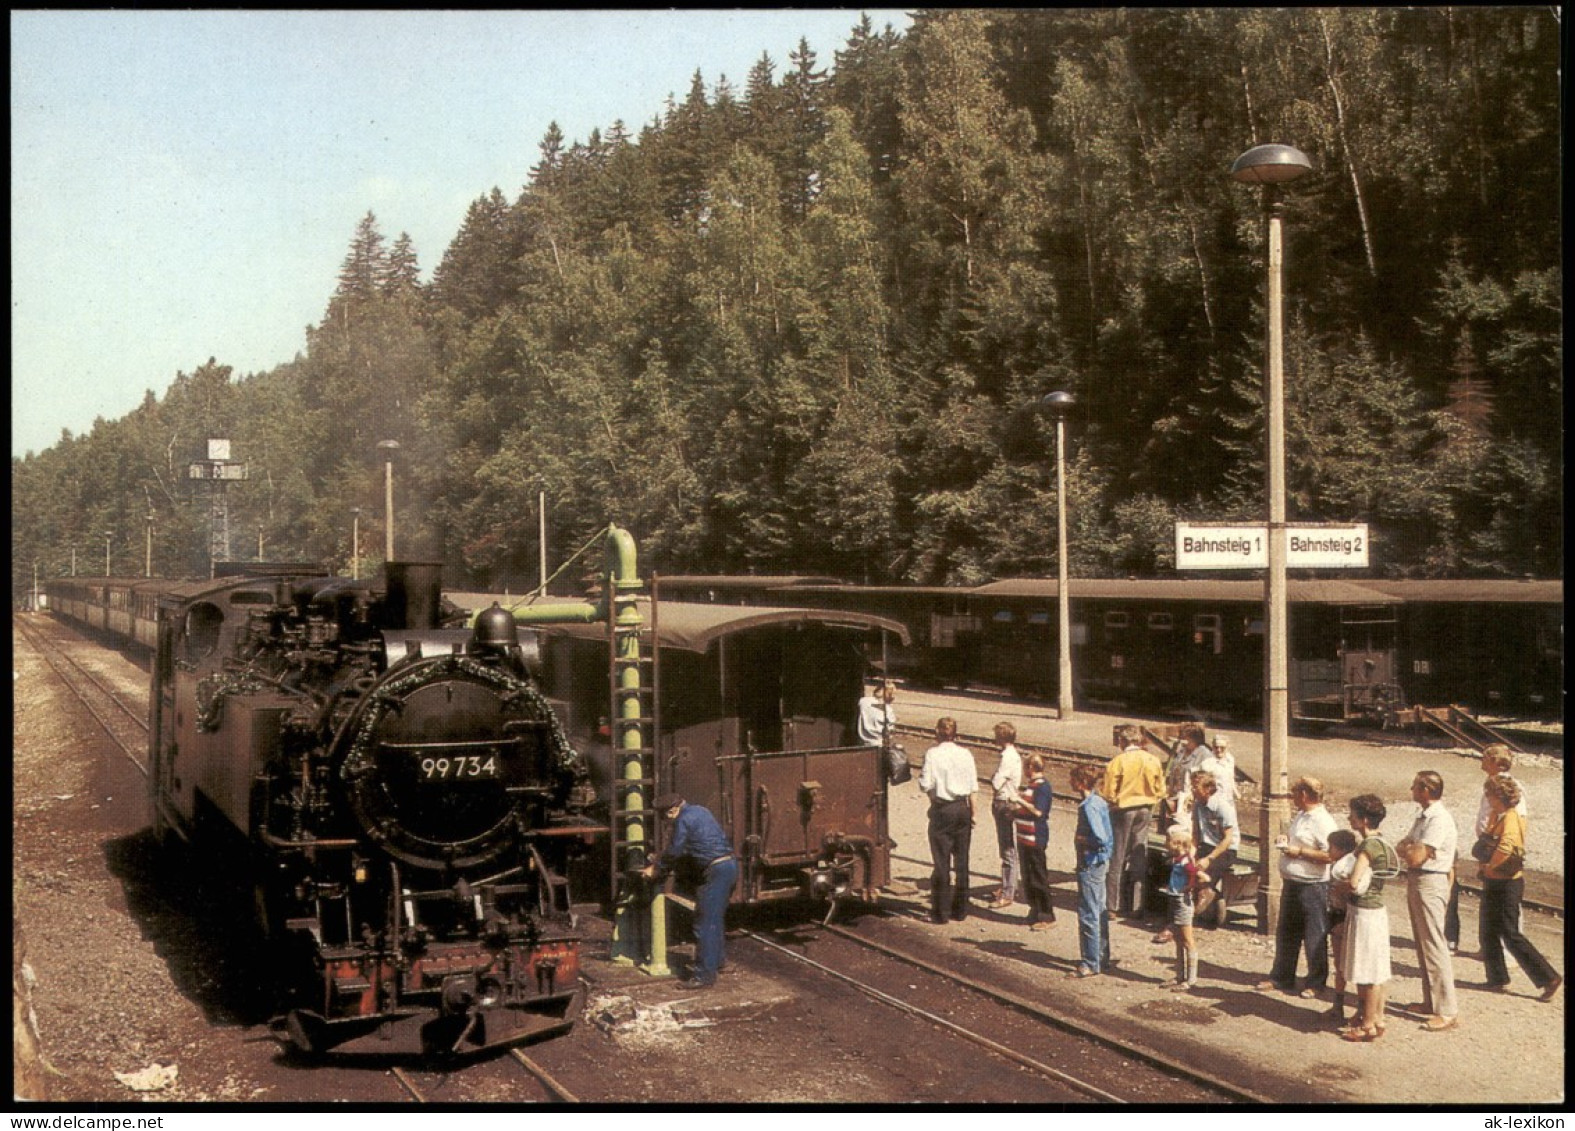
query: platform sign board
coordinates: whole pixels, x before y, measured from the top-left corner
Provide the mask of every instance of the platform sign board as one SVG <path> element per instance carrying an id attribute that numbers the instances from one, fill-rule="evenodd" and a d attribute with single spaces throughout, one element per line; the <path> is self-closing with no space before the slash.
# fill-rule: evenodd
<path id="1" fill-rule="evenodd" d="M 1262 524 L 1208 524 L 1177 522 L 1176 527 L 1176 565 L 1178 569 L 1266 569 L 1268 562 L 1266 527 Z"/>
<path id="2" fill-rule="evenodd" d="M 1176 528 L 1176 568 L 1181 569 L 1265 569 L 1268 565 L 1267 527 L 1263 524 L 1211 524 L 1178 522 Z M 1367 524 L 1287 524 L 1287 568 L 1366 568 L 1369 563 L 1369 538 Z"/>
<path id="3" fill-rule="evenodd" d="M 1289 524 L 1287 530 L 1287 565 L 1291 568 L 1366 568 L 1369 564 L 1369 535 L 1367 524 Z"/>

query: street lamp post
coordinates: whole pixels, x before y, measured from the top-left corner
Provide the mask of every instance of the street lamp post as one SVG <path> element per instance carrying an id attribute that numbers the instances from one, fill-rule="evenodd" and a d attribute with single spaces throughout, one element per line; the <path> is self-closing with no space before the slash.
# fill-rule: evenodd
<path id="1" fill-rule="evenodd" d="M 1288 825 L 1290 814 L 1288 755 L 1289 711 L 1287 621 L 1283 324 L 1283 205 L 1280 186 L 1310 172 L 1311 164 L 1305 154 L 1291 146 L 1267 143 L 1248 150 L 1235 159 L 1229 175 L 1237 182 L 1261 186 L 1267 233 L 1267 258 L 1265 391 L 1267 426 L 1268 566 L 1265 587 L 1264 737 L 1259 842 L 1263 848 L 1260 861 L 1260 930 L 1266 933 L 1277 920 L 1284 888 L 1270 848 L 1277 833 Z"/>
<path id="2" fill-rule="evenodd" d="M 257 535 L 257 559 L 260 563 L 264 558 L 264 530 L 263 526 L 260 522 L 256 527 Z"/>
<path id="3" fill-rule="evenodd" d="M 150 511 L 146 516 L 145 539 L 145 577 L 152 578 L 152 563 L 153 529 L 155 517 L 154 513 Z"/>
<path id="4" fill-rule="evenodd" d="M 111 574 L 111 548 L 112 532 L 107 531 L 104 533 L 105 545 L 105 560 L 104 575 L 107 579 Z"/>
<path id="5" fill-rule="evenodd" d="M 396 440 L 383 440 L 378 443 L 377 448 L 384 453 L 385 475 L 385 563 L 394 561 L 394 517 L 393 494 L 393 459 L 400 446 Z"/>
<path id="6" fill-rule="evenodd" d="M 361 513 L 361 507 L 352 508 L 353 521 L 352 544 L 352 580 L 359 580 L 359 521 Z"/>
<path id="7" fill-rule="evenodd" d="M 1058 577 L 1058 718 L 1064 721 L 1073 717 L 1073 682 L 1070 631 L 1069 576 L 1067 522 L 1067 496 L 1065 450 L 1065 416 L 1075 403 L 1075 398 L 1067 392 L 1057 390 L 1044 397 L 1042 403 L 1054 415 L 1056 422 Z"/>

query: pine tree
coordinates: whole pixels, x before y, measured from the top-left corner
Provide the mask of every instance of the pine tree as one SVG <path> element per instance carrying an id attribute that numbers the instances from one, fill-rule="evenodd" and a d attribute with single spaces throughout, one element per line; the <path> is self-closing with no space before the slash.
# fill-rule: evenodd
<path id="1" fill-rule="evenodd" d="M 418 297 L 421 291 L 420 273 L 417 255 L 411 237 L 402 231 L 390 249 L 378 287 L 379 294 L 384 297 L 406 300 Z"/>
<path id="2" fill-rule="evenodd" d="M 369 211 L 358 224 L 349 249 L 343 262 L 339 276 L 337 296 L 357 300 L 366 300 L 374 295 L 386 265 L 385 241 L 378 227 L 375 214 Z"/>
<path id="3" fill-rule="evenodd" d="M 788 151 L 777 160 L 783 183 L 783 202 L 789 217 L 802 220 L 818 190 L 810 154 L 825 134 L 826 73 L 816 68 L 817 57 L 803 38 L 789 57 L 792 68 L 783 81 L 780 93 L 781 108 L 787 119 Z"/>
<path id="4" fill-rule="evenodd" d="M 484 318 L 496 312 L 513 294 L 515 287 L 512 266 L 514 249 L 511 245 L 510 206 L 499 189 L 495 187 L 488 193 L 471 203 L 458 233 L 446 251 L 434 274 L 432 289 L 434 298 L 440 305 L 450 307 L 466 319 Z"/>

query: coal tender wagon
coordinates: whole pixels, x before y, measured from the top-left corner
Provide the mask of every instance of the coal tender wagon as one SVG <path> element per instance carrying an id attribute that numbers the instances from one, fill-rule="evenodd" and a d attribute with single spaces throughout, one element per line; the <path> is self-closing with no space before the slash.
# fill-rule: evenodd
<path id="1" fill-rule="evenodd" d="M 882 633 L 903 644 L 908 635 L 901 623 L 867 613 L 763 606 L 736 607 L 641 600 L 638 606 L 644 627 L 641 652 L 650 659 L 654 736 L 653 797 L 670 789 L 711 810 L 725 827 L 738 853 L 741 874 L 733 902 L 751 904 L 805 897 L 816 901 L 845 896 L 871 901 L 890 878 L 886 769 L 881 749 L 859 746 L 854 727 L 870 652 L 879 653 Z M 543 627 L 545 684 L 567 718 L 571 737 L 590 754 L 599 795 L 618 762 L 609 737 L 610 690 L 609 645 L 604 626 Z M 657 837 L 667 829 L 656 821 Z"/>

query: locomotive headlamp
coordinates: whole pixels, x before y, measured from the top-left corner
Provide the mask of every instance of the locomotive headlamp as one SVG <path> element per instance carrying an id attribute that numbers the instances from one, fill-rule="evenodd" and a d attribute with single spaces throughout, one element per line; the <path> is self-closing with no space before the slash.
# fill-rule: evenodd
<path id="1" fill-rule="evenodd" d="M 476 979 L 470 975 L 456 975 L 445 979 L 442 986 L 441 997 L 441 1007 L 444 1014 L 451 1015 L 467 1013 L 477 996 L 477 988 Z"/>
<path id="2" fill-rule="evenodd" d="M 503 986 L 500 980 L 494 977 L 485 977 L 480 980 L 476 991 L 475 1004 L 481 1008 L 491 1008 L 500 1004 L 503 999 Z"/>

